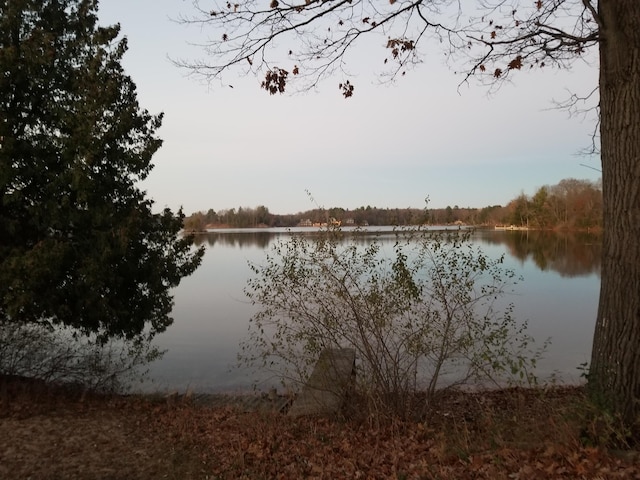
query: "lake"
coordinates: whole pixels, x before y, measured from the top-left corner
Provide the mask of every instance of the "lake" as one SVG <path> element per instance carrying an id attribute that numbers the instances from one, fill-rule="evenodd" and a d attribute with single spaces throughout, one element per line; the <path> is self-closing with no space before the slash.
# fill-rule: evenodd
<path id="1" fill-rule="evenodd" d="M 174 292 L 173 325 L 156 339 L 156 345 L 167 350 L 163 358 L 150 366 L 149 382 L 144 384 L 143 389 L 184 391 L 189 388 L 199 392 L 237 392 L 250 391 L 256 378 L 254 372 L 236 367 L 236 357 L 240 342 L 246 338 L 249 320 L 256 310 L 245 298 L 243 290 L 251 273 L 248 262 L 263 263 L 267 250 L 279 239 L 286 239 L 290 233 L 285 229 L 216 230 L 196 237 L 196 244 L 207 246 L 201 267 L 190 277 L 186 278 Z M 554 377 L 563 382 L 574 383 L 581 381 L 579 365 L 589 362 L 597 310 L 600 280 L 601 237 L 585 234 L 557 234 L 550 232 L 478 230 L 473 235 L 473 240 L 488 256 L 496 258 L 505 253 L 505 266 L 512 269 L 525 280 L 517 285 L 517 295 L 507 298 L 515 304 L 515 318 L 529 321 L 529 332 L 540 346 L 549 337 L 552 342 L 536 373 L 542 380 Z M 377 234 L 372 226 L 369 231 L 358 235 L 364 245 L 375 235 L 391 250 L 395 239 L 391 228 L 384 228 Z M 266 378 L 257 386 L 263 390 L 276 383 L 276 379 Z M 290 231 L 313 233 L 316 229 L 294 228 Z"/>

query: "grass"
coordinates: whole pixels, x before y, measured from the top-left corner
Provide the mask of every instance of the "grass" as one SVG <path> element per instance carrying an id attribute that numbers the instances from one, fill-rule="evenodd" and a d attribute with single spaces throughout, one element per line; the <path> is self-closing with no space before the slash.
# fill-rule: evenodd
<path id="1" fill-rule="evenodd" d="M 353 407 L 350 414 L 337 419 L 315 418 L 292 419 L 277 412 L 243 412 L 230 406 L 209 407 L 137 396 L 103 396 L 16 379 L 0 379 L 0 478 L 61 479 L 335 479 L 345 478 L 379 479 L 503 479 L 572 478 L 581 479 L 640 478 L 639 459 L 632 454 L 622 456 L 585 439 L 585 432 L 595 423 L 593 411 L 580 388 L 516 389 L 474 393 L 452 392 L 443 396 L 424 418 L 408 421 L 369 417 Z"/>

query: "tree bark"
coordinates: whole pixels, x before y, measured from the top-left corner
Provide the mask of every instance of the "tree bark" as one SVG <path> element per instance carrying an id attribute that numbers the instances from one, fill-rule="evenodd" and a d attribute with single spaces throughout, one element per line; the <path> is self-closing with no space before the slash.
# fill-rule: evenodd
<path id="1" fill-rule="evenodd" d="M 600 124 L 603 179 L 603 243 L 602 278 L 589 381 L 591 396 L 611 412 L 619 415 L 634 436 L 640 440 L 640 0 L 599 0 L 598 5 L 600 20 Z"/>

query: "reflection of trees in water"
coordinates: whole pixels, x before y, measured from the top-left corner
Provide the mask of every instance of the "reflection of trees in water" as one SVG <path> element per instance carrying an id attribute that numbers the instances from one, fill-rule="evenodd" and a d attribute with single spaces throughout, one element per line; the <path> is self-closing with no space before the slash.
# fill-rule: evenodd
<path id="1" fill-rule="evenodd" d="M 280 234 L 267 231 L 254 232 L 256 231 L 249 231 L 245 232 L 209 232 L 195 235 L 195 244 L 199 246 L 206 243 L 210 248 L 217 244 L 225 246 L 244 248 L 253 247 L 266 248 L 273 237 Z"/>
<path id="2" fill-rule="evenodd" d="M 516 231 L 512 232 L 493 232 L 481 236 L 484 242 L 494 244 L 503 244 L 507 246 L 509 254 L 523 262 L 530 258 L 540 270 L 554 270 L 564 277 L 586 276 L 593 273 L 600 274 L 602 247 L 602 240 L 600 235 L 578 232 L 574 233 L 539 231 Z"/>
<path id="3" fill-rule="evenodd" d="M 505 245 L 509 254 L 523 262 L 530 258 L 539 269 L 556 271 L 565 277 L 585 276 L 594 273 L 600 275 L 600 264 L 602 247 L 601 236 L 587 233 L 561 233 L 545 231 L 478 231 L 474 237 L 483 243 L 491 245 Z M 266 249 L 272 241 L 279 237 L 291 235 L 286 231 L 274 231 L 270 230 L 258 231 L 247 230 L 230 232 L 211 232 L 195 235 L 195 244 L 199 246 L 205 244 L 211 247 L 217 245 L 241 248 L 257 248 Z M 364 246 L 369 245 L 374 237 L 383 242 L 395 242 L 395 232 L 345 231 L 335 233 L 355 244 Z M 295 233 L 311 236 L 328 233 L 315 230 Z"/>
<path id="4" fill-rule="evenodd" d="M 291 235 L 289 231 L 277 232 L 267 230 L 261 231 L 252 231 L 212 232 L 196 234 L 194 237 L 194 243 L 198 246 L 206 244 L 210 247 L 217 245 L 243 248 L 248 247 L 267 248 L 272 241 L 278 237 Z M 395 239 L 395 234 L 391 232 L 344 231 L 340 232 L 336 231 L 335 234 L 351 241 L 352 243 L 365 246 L 370 244 L 374 238 L 384 238 Z M 296 231 L 295 235 L 303 235 L 311 237 L 321 234 L 327 234 L 326 230 L 323 231 L 315 230 L 313 231 Z"/>

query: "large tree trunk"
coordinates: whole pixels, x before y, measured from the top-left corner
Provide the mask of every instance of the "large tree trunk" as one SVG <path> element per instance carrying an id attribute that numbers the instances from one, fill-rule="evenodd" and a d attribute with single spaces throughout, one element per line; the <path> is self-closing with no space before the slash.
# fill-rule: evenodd
<path id="1" fill-rule="evenodd" d="M 600 77 L 601 151 L 602 155 L 604 228 L 602 268 L 602 279 L 589 382 L 590 391 L 594 399 L 614 414 L 618 414 L 639 440 L 640 432 L 640 0 L 599 0 L 601 42 L 600 47 Z"/>

